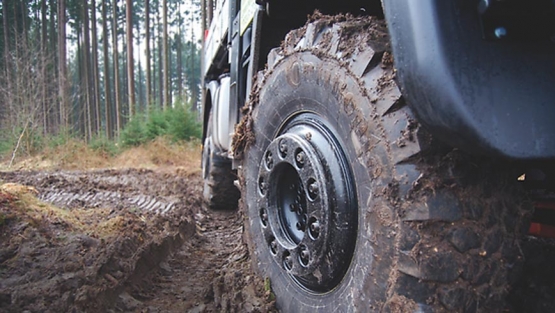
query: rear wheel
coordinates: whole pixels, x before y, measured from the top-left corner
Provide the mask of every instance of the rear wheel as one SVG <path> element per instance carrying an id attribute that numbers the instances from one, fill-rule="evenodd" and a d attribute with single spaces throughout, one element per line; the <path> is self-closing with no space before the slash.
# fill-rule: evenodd
<path id="1" fill-rule="evenodd" d="M 245 149 L 242 182 L 248 244 L 260 273 L 269 278 L 280 309 L 285 312 L 308 312 L 387 311 L 402 312 L 431 311 L 501 311 L 509 279 L 521 263 L 518 240 L 524 229 L 525 212 L 512 183 L 513 179 L 485 160 L 479 160 L 455 151 L 436 149 L 430 138 L 414 119 L 393 80 L 394 75 L 384 23 L 371 18 L 324 17 L 288 35 L 283 48 L 270 52 L 268 68 L 253 95 L 252 110 L 241 125 L 251 125 L 255 140 Z"/>
<path id="2" fill-rule="evenodd" d="M 202 162 L 202 169 L 204 185 L 203 188 L 203 196 L 206 204 L 210 209 L 219 210 L 231 210 L 236 209 L 240 193 L 238 189 L 234 186 L 234 182 L 236 175 L 232 169 L 231 162 L 225 157 L 221 155 L 219 151 L 212 142 L 211 130 L 212 128 L 212 116 L 210 115 L 209 121 L 207 126 L 208 132 L 203 145 Z"/>

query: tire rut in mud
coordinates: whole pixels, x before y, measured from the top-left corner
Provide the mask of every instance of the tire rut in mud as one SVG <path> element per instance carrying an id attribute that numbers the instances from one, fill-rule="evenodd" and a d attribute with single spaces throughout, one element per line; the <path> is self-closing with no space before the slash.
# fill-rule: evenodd
<path id="1" fill-rule="evenodd" d="M 116 210 L 127 209 L 145 211 L 150 211 L 157 214 L 166 214 L 178 205 L 187 206 L 187 199 L 181 192 L 193 188 L 198 184 L 191 184 L 189 178 L 197 179 L 197 176 L 183 177 L 169 173 L 158 173 L 148 170 L 98 170 L 85 172 L 81 171 L 74 171 L 50 173 L 46 172 L 23 172 L 5 173 L 1 175 L 5 180 L 16 181 L 22 184 L 34 186 L 39 192 L 39 198 L 54 205 L 69 208 L 79 208 L 84 207 L 89 208 L 112 207 Z M 194 193 L 199 193 L 195 190 L 190 190 Z"/>
<path id="2" fill-rule="evenodd" d="M 156 271 L 130 287 L 127 291 L 130 296 L 138 301 L 133 301 L 130 306 L 125 302 L 119 302 L 116 308 L 124 311 L 159 312 L 270 312 L 275 311 L 274 304 L 269 290 L 265 289 L 261 279 L 251 273 L 247 249 L 242 240 L 242 225 L 241 218 L 236 212 L 222 211 L 212 211 L 204 209 L 196 214 L 197 226 L 197 234 L 173 255 Z"/>
<path id="3" fill-rule="evenodd" d="M 20 172 L 0 173 L 0 180 L 34 187 L 38 192 L 38 198 L 79 216 L 82 223 L 102 226 L 107 221 L 116 221 L 116 233 L 102 238 L 90 233 L 82 233 L 58 220 L 47 217 L 36 226 L 25 222 L 8 208 L 0 206 L 1 212 L 10 218 L 3 224 L 0 249 L 0 311 L 15 312 L 26 310 L 33 312 L 83 311 L 87 312 L 110 311 L 179 312 L 186 310 L 209 311 L 233 310 L 238 311 L 271 311 L 273 306 L 261 280 L 251 274 L 246 249 L 242 243 L 241 217 L 235 212 L 210 212 L 202 207 L 202 181 L 198 174 L 178 170 L 162 172 L 130 169 L 125 170 L 66 171 L 56 172 Z"/>

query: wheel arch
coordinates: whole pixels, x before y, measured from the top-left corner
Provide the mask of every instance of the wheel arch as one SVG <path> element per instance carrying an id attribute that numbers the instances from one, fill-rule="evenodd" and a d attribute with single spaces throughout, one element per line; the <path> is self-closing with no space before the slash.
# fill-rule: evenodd
<path id="1" fill-rule="evenodd" d="M 548 40 L 524 41 L 517 38 L 510 38 L 511 32 L 506 39 L 484 39 L 492 36 L 483 27 L 484 22 L 478 11 L 477 1 L 433 0 L 414 1 L 410 0 L 383 0 L 384 12 L 388 24 L 398 81 L 406 101 L 416 114 L 419 121 L 427 126 L 433 134 L 452 146 L 474 153 L 518 159 L 555 159 L 555 125 L 551 119 L 555 115 L 554 96 L 552 87 L 555 82 L 555 60 L 552 56 L 555 52 L 555 46 Z"/>

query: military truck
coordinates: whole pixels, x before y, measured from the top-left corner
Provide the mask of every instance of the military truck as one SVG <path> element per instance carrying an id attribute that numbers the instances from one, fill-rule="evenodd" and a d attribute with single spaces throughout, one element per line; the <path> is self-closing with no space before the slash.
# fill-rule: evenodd
<path id="1" fill-rule="evenodd" d="M 204 194 L 207 205 L 216 210 L 240 206 L 245 222 L 245 235 L 257 273 L 269 281 L 279 309 L 285 312 L 492 312 L 505 310 L 505 297 L 523 265 L 521 238 L 528 232 L 531 219 L 536 223 L 536 233 L 553 229 L 555 131 L 555 0 L 354 0 L 332 1 L 298 0 L 203 0 L 204 49 L 203 62 L 203 158 Z"/>

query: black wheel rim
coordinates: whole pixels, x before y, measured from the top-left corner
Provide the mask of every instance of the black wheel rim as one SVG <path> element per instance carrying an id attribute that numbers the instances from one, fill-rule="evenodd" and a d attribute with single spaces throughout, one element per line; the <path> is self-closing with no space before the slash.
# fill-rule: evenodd
<path id="1" fill-rule="evenodd" d="M 259 169 L 258 180 L 258 191 L 259 217 L 267 247 L 274 260 L 291 278 L 297 284 L 310 292 L 325 293 L 335 288 L 346 273 L 353 255 L 356 238 L 358 219 L 358 207 L 353 176 L 343 147 L 335 129 L 320 116 L 314 113 L 304 112 L 293 117 L 283 127 L 264 152 Z"/>

